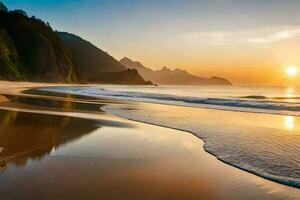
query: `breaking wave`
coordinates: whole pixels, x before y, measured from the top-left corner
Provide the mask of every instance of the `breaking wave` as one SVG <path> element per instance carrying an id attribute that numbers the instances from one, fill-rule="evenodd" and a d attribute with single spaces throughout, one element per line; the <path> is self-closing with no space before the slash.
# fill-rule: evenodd
<path id="1" fill-rule="evenodd" d="M 259 95 L 251 95 L 239 97 L 210 97 L 188 96 L 182 96 L 166 94 L 156 93 L 141 92 L 125 91 L 120 91 L 105 89 L 98 87 L 56 87 L 51 88 L 44 88 L 43 90 L 72 93 L 72 94 L 92 96 L 136 101 L 145 102 L 184 106 L 197 107 L 214 109 L 231 110 L 236 111 L 265 113 L 276 114 L 291 115 L 296 116 L 300 115 L 300 102 L 294 101 L 300 98 L 296 97 L 291 98 L 289 97 L 277 97 L 269 98 L 265 96 Z"/>

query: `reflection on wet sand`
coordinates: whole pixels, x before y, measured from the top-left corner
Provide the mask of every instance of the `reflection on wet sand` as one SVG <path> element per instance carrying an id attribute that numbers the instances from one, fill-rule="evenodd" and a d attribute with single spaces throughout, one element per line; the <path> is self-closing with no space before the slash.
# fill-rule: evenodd
<path id="1" fill-rule="evenodd" d="M 0 110 L 0 145 L 1 147 L 0 160 L 2 167 L 9 163 L 17 165 L 25 165 L 28 159 L 40 159 L 51 152 L 51 150 L 74 140 L 78 139 L 84 135 L 89 133 L 99 127 L 98 123 L 96 127 L 95 121 L 61 116 L 38 114 L 34 114 L 11 111 L 6 111 Z"/>
<path id="2" fill-rule="evenodd" d="M 65 116 L 63 114 L 67 111 L 73 112 L 81 110 L 82 114 L 92 111 L 103 115 L 103 112 L 99 109 L 105 104 L 97 103 L 92 103 L 87 100 L 83 101 L 78 100 L 75 96 L 70 95 L 66 98 L 58 98 L 52 97 L 47 93 L 44 94 L 34 93 L 40 96 L 24 95 L 20 94 L 0 95 L 0 105 L 6 107 L 9 109 L 16 107 L 31 109 L 39 108 L 39 109 L 43 108 L 46 111 L 40 110 L 35 113 L 25 112 L 21 112 L 10 110 L 0 110 L 0 170 L 4 170 L 8 164 L 12 164 L 20 166 L 24 166 L 28 160 L 33 160 L 40 159 L 49 154 L 53 150 L 72 141 L 79 139 L 83 136 L 90 133 L 104 125 L 109 126 L 125 127 L 129 126 L 125 123 L 99 118 L 98 120 L 92 119 L 87 119 Z M 46 110 L 52 110 L 60 111 L 62 115 L 47 114 Z"/>
<path id="3" fill-rule="evenodd" d="M 20 92 L 22 93 L 14 92 L 7 93 L 0 95 L 0 106 L 12 107 L 16 108 L 25 107 L 31 109 L 45 109 L 54 111 L 69 112 L 74 112 L 93 113 L 98 114 L 100 113 L 105 114 L 100 108 L 105 105 L 115 103 L 120 104 L 123 102 L 107 99 L 101 99 L 92 97 L 88 97 L 79 95 L 66 94 L 62 93 L 30 89 Z"/>
<path id="4" fill-rule="evenodd" d="M 58 98 L 62 98 L 65 100 L 82 100 L 86 102 L 90 102 L 107 103 L 119 103 L 123 101 L 118 100 L 118 101 L 111 99 L 95 97 L 83 95 L 74 94 L 70 94 L 61 92 L 48 91 L 42 90 L 44 88 L 37 88 L 35 89 L 30 89 L 23 91 L 22 90 L 22 94 L 30 95 L 34 95 L 47 96 L 52 98 L 53 100 L 56 96 Z"/>
<path id="5" fill-rule="evenodd" d="M 296 200 L 300 192 L 290 188 L 273 183 L 226 165 L 218 161 L 212 156 L 202 150 L 203 142 L 189 133 L 130 121 L 111 116 L 99 111 L 94 112 L 100 119 L 83 119 L 83 115 L 91 111 L 94 106 L 101 106 L 101 100 L 91 99 L 85 100 L 81 97 L 58 97 L 39 93 L 8 96 L 9 102 L 3 101 L 0 105 L 4 110 L 16 106 L 28 109 L 37 109 L 35 113 L 0 110 L 0 195 L 5 199 L 40 200 L 64 199 L 93 200 L 103 199 L 108 200 L 131 200 L 135 199 L 144 200 L 163 200 L 167 199 L 178 200 L 192 200 L 196 199 L 215 200 L 235 200 L 246 199 L 283 200 L 287 199 Z M 68 111 L 77 112 L 75 117 L 65 116 Z M 53 113 L 45 112 L 52 109 L 56 109 Z M 105 120 L 101 119 L 106 116 Z"/>
<path id="6" fill-rule="evenodd" d="M 47 96 L 43 96 L 19 95 L 3 95 L 12 103 L 19 104 L 23 104 L 35 106 L 51 108 L 56 109 L 60 109 L 60 111 L 64 111 L 77 110 L 86 112 L 89 111 L 97 113 L 102 112 L 100 108 L 104 105 L 106 104 L 102 103 L 98 103 L 90 102 L 86 100 L 78 100 L 72 97 L 64 98 L 55 98 Z"/>

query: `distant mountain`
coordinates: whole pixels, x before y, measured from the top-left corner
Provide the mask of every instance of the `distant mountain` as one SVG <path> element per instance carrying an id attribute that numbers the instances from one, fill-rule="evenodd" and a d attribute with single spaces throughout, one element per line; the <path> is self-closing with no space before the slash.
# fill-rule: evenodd
<path id="1" fill-rule="evenodd" d="M 94 83 L 129 84 L 152 84 L 149 80 L 159 84 L 200 84 L 211 85 L 215 84 L 230 85 L 231 83 L 225 79 L 219 77 L 203 78 L 192 75 L 181 69 L 171 70 L 165 67 L 160 70 L 155 71 L 145 67 L 140 62 L 134 62 L 127 58 L 123 58 L 120 62 L 91 43 L 73 34 L 62 32 L 54 32 L 48 23 L 34 17 L 28 17 L 24 11 L 20 10 L 9 11 L 5 5 L 0 1 L 0 80 L 16 80 L 46 82 L 56 82 L 79 83 L 87 82 Z"/>
<path id="2" fill-rule="evenodd" d="M 118 61 L 108 54 L 97 47 L 91 43 L 73 34 L 65 32 L 58 32 L 58 34 L 65 44 L 70 50 L 78 67 L 79 72 L 88 82 L 99 83 L 129 84 L 150 84 L 150 82 L 146 82 L 140 74 L 135 70 L 130 70 L 128 69 Z"/>
<path id="3" fill-rule="evenodd" d="M 76 66 L 70 53 L 56 33 L 52 29 L 49 25 L 34 17 L 29 18 L 23 10 L 8 11 L 4 4 L 0 2 L 0 80 L 22 80 L 48 82 L 79 82 L 82 80 L 80 76 L 77 72 Z"/>
<path id="4" fill-rule="evenodd" d="M 5 5 L 0 1 L 0 80 L 47 82 L 87 83 L 85 82 L 117 84 L 151 84 L 143 79 L 136 70 L 130 70 L 106 53 L 89 42 L 84 40 L 77 36 L 72 34 L 60 32 L 54 32 L 49 24 L 35 17 L 28 17 L 26 13 L 22 10 L 9 11 Z"/>
<path id="5" fill-rule="evenodd" d="M 122 84 L 133 85 L 152 85 L 154 84 L 150 81 L 145 81 L 143 77 L 141 76 L 140 75 L 136 69 L 127 69 L 126 71 L 108 72 L 103 74 L 96 78 L 96 80 L 91 80 L 91 82 L 106 83 Z"/>
<path id="6" fill-rule="evenodd" d="M 136 69 L 144 78 L 158 84 L 175 85 L 232 85 L 231 82 L 221 77 L 216 77 L 216 76 L 209 78 L 199 77 L 191 74 L 184 70 L 180 69 L 170 70 L 169 68 L 165 67 L 164 67 L 160 70 L 153 70 L 144 66 L 140 62 L 136 61 L 132 61 L 132 60 L 126 57 L 120 60 L 120 64 L 121 63 L 128 68 L 132 69 Z"/>

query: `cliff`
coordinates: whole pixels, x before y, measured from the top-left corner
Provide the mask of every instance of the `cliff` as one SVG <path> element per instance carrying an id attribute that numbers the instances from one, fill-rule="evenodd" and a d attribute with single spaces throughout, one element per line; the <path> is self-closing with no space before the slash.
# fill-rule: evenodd
<path id="1" fill-rule="evenodd" d="M 78 71 L 84 78 L 87 82 L 94 83 L 119 84 L 148 84 L 140 74 L 135 70 L 129 70 L 122 64 L 107 53 L 97 47 L 90 42 L 85 40 L 80 37 L 70 33 L 64 32 L 58 32 L 65 45 L 69 48 L 74 59 L 78 67 Z"/>
<path id="2" fill-rule="evenodd" d="M 29 18 L 24 11 L 17 10 L 13 11 L 8 11 L 4 9 L 0 9 L 0 79 L 5 80 L 22 80 L 29 81 L 52 82 L 81 82 L 82 80 L 79 74 L 78 74 L 76 65 L 68 49 L 64 45 L 60 38 L 52 29 L 49 25 L 34 17 Z"/>

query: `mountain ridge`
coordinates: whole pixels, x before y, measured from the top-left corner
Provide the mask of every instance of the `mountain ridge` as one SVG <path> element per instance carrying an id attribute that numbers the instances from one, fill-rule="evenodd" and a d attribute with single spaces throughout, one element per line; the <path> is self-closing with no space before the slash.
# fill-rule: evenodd
<path id="1" fill-rule="evenodd" d="M 91 82 L 95 83 L 116 84 L 151 84 L 151 82 L 147 82 L 139 74 L 137 70 L 129 70 L 114 58 L 91 43 L 73 34 L 53 31 L 50 25 L 39 19 L 34 16 L 30 17 L 22 10 L 9 10 L 0 0 L 0 80 L 19 81 L 45 82 L 68 83 L 86 83 Z"/>
<path id="2" fill-rule="evenodd" d="M 120 60 L 120 64 L 121 63 L 128 68 L 135 69 L 145 78 L 150 80 L 154 82 L 155 83 L 160 84 L 181 85 L 232 85 L 232 83 L 226 79 L 221 77 L 213 76 L 209 78 L 199 77 L 179 68 L 177 68 L 173 70 L 166 67 L 165 66 L 158 70 L 152 70 L 151 68 L 144 66 L 141 62 L 137 61 L 132 61 L 129 57 L 125 57 Z"/>
<path id="3" fill-rule="evenodd" d="M 0 15 L 0 79 L 7 80 L 20 80 L 40 82 L 81 82 L 82 80 L 80 76 L 77 72 L 75 63 L 68 49 L 63 44 L 59 37 L 55 33 L 50 26 L 50 25 L 35 17 L 28 17 L 24 11 L 19 10 L 9 11 L 1 4 Z"/>
<path id="4" fill-rule="evenodd" d="M 87 82 L 94 83 L 101 83 L 124 84 L 153 84 L 149 81 L 145 81 L 143 77 L 139 74 L 137 70 L 133 70 L 129 69 L 122 64 L 106 52 L 105 52 L 90 42 L 74 34 L 66 32 L 57 32 L 57 33 L 63 41 L 64 43 L 70 50 L 78 67 L 79 73 L 85 78 Z"/>

